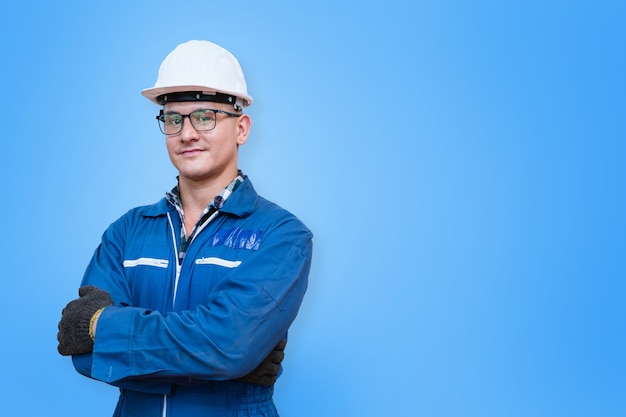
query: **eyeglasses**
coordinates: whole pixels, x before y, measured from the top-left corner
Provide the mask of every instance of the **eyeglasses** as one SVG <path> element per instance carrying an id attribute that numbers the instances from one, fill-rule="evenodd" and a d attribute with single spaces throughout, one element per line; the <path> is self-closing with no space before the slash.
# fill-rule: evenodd
<path id="1" fill-rule="evenodd" d="M 215 109 L 201 109 L 186 115 L 175 113 L 164 113 L 162 109 L 159 115 L 156 116 L 161 132 L 166 135 L 178 135 L 182 130 L 184 119 L 185 117 L 189 118 L 192 126 L 198 131 L 208 131 L 213 130 L 216 126 L 216 117 L 217 113 L 225 114 L 230 117 L 238 117 L 242 115 Z"/>

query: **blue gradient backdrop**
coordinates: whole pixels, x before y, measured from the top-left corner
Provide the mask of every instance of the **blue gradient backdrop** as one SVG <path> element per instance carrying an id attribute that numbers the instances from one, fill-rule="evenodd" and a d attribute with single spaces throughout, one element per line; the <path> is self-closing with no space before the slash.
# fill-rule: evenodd
<path id="1" fill-rule="evenodd" d="M 69 360 L 56 353 L 56 328 L 63 305 L 75 296 L 84 269 L 105 228 L 129 208 L 158 200 L 176 181 L 154 118 L 158 108 L 139 94 L 154 83 L 161 59 L 178 44 L 189 39 L 209 39 L 228 48 L 241 60 L 255 104 L 249 110 L 254 122 L 251 138 L 241 150 L 241 167 L 253 180 L 259 192 L 297 214 L 315 233 L 316 252 L 307 296 L 292 330 L 283 375 L 277 385 L 276 401 L 283 416 L 495 416 L 626 416 L 625 246 L 626 232 L 624 185 L 626 3 L 619 1 L 319 1 L 315 2 L 259 1 L 9 2 L 0 17 L 2 119 L 3 243 L 0 284 L 2 327 L 2 398 L 26 416 L 111 416 L 117 390 L 75 374 Z"/>

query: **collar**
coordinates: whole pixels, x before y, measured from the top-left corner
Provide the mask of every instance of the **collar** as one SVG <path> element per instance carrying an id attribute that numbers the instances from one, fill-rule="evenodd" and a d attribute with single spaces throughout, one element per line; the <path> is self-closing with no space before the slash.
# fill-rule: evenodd
<path id="1" fill-rule="evenodd" d="M 244 182 L 245 176 L 240 169 L 236 178 L 232 181 L 219 193 L 214 197 L 213 201 L 209 203 L 205 210 L 205 212 L 209 211 L 212 207 L 218 210 L 222 208 L 225 202 L 240 184 Z M 181 214 L 183 211 L 182 204 L 180 197 L 179 185 L 176 185 L 171 192 L 166 192 L 166 198 L 170 204 L 172 204 Z"/>
<path id="2" fill-rule="evenodd" d="M 247 217 L 252 213 L 256 205 L 259 196 L 254 188 L 250 179 L 246 176 L 242 174 L 243 181 L 236 187 L 236 193 L 234 189 L 231 194 L 222 203 L 221 212 L 239 217 Z M 165 216 L 169 212 L 177 212 L 175 206 L 170 203 L 167 197 L 165 197 L 155 204 L 145 207 L 141 214 L 147 217 L 154 217 Z"/>

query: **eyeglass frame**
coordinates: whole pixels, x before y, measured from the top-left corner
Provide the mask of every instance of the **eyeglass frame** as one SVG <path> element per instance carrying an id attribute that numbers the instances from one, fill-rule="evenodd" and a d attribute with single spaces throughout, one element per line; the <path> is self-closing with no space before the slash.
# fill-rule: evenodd
<path id="1" fill-rule="evenodd" d="M 188 114 L 182 114 L 174 112 L 165 113 L 162 109 L 156 117 L 157 122 L 159 129 L 164 135 L 169 136 L 174 136 L 179 134 L 182 132 L 185 118 L 188 118 L 191 125 L 196 131 L 202 132 L 206 132 L 211 131 L 215 129 L 217 124 L 217 114 L 219 113 L 227 115 L 229 117 L 239 117 L 243 114 L 238 114 L 218 109 L 205 108 L 207 109 L 198 109 L 193 111 Z M 214 123 L 212 129 L 197 129 L 194 124 L 190 116 L 195 113 L 202 111 L 206 112 L 210 111 L 214 113 Z M 180 126 L 180 130 L 175 133 L 165 133 L 163 128 L 160 124 L 166 122 L 161 118 L 166 115 L 180 115 L 182 118 L 182 122 Z"/>

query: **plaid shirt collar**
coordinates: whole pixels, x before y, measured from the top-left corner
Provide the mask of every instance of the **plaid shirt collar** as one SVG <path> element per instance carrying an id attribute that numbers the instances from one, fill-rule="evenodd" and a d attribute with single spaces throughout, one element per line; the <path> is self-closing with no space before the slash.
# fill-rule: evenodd
<path id="1" fill-rule="evenodd" d="M 237 177 L 222 190 L 207 206 L 204 210 L 198 221 L 188 236 L 186 235 L 185 226 L 184 213 L 180 197 L 179 185 L 176 185 L 171 192 L 166 192 L 166 200 L 175 207 L 179 214 L 181 222 L 179 258 L 179 264 L 182 264 L 183 259 L 192 240 L 215 216 L 218 211 L 222 208 L 225 202 L 235 190 L 245 179 L 244 174 L 239 170 Z"/>
<path id="2" fill-rule="evenodd" d="M 211 210 L 211 207 L 218 210 L 222 208 L 226 200 L 245 179 L 245 175 L 239 169 L 237 177 L 222 190 L 204 210 L 202 217 Z M 181 199 L 180 201 L 180 194 L 179 187 L 177 184 L 170 192 L 166 192 L 166 198 L 170 204 L 174 206 L 180 214 L 183 219 L 184 215 Z"/>

